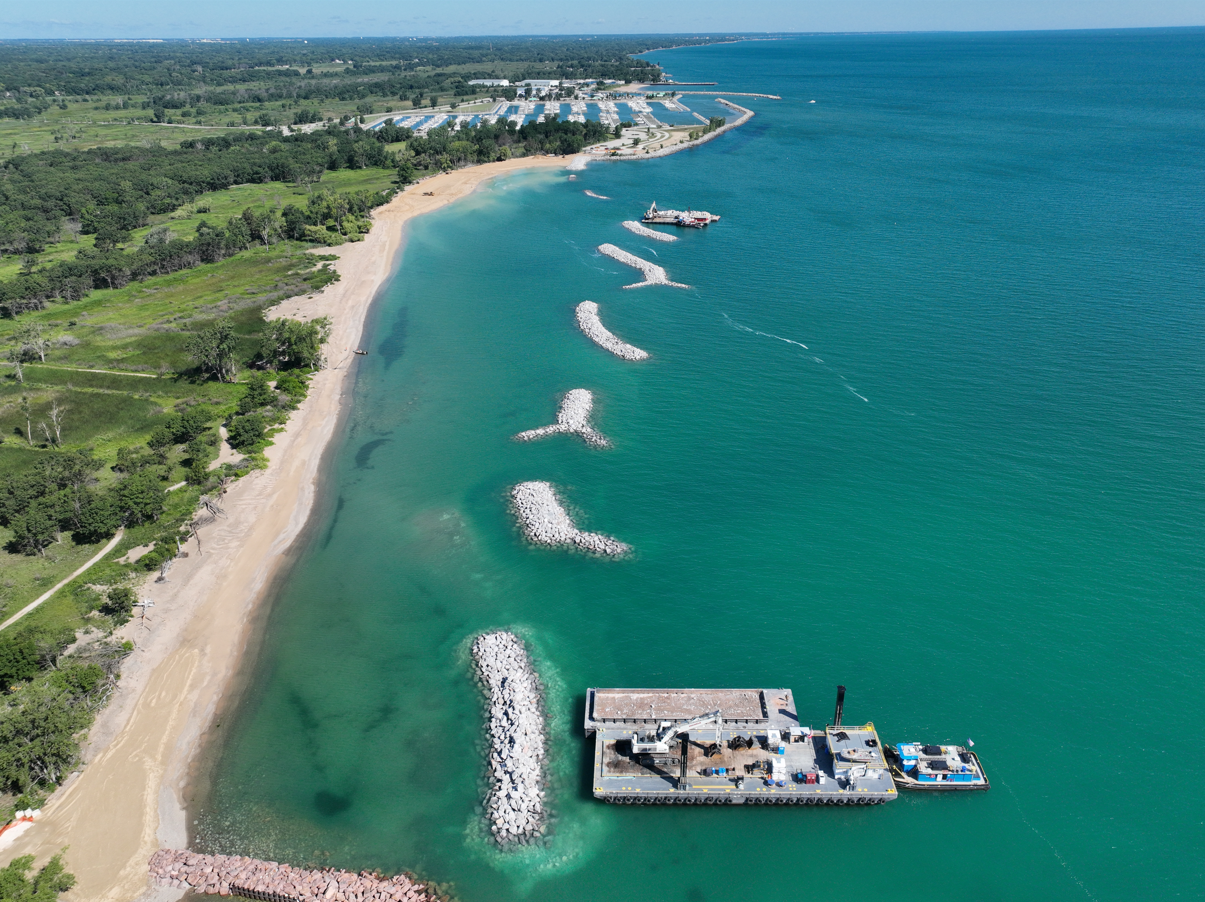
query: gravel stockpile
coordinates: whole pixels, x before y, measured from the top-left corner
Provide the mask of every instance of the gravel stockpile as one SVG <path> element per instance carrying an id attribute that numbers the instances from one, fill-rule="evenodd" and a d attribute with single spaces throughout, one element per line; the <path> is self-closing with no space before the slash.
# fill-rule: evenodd
<path id="1" fill-rule="evenodd" d="M 610 537 L 578 530 L 560 502 L 552 485 L 541 481 L 519 483 L 511 489 L 512 505 L 526 538 L 533 543 L 552 546 L 563 545 L 573 545 L 595 554 L 615 556 L 625 554 L 631 550 L 630 546 Z"/>
<path id="2" fill-rule="evenodd" d="M 650 357 L 648 353 L 620 339 L 603 326 L 598 314 L 598 303 L 583 300 L 576 308 L 576 321 L 582 332 L 599 346 L 623 359 L 634 361 L 644 360 Z"/>
<path id="3" fill-rule="evenodd" d="M 542 685 L 532 667 L 523 642 L 514 633 L 499 631 L 479 635 L 472 644 L 472 653 L 478 678 L 488 695 L 490 750 L 488 760 L 489 788 L 486 801 L 486 819 L 498 845 L 529 844 L 544 834 L 546 817 L 544 800 L 545 720 Z"/>
<path id="4" fill-rule="evenodd" d="M 664 268 L 630 254 L 611 244 L 604 244 L 597 247 L 601 253 L 624 264 L 641 270 L 645 277 L 644 281 L 622 287 L 627 288 L 643 287 L 649 285 L 665 285 L 673 287 L 689 288 L 690 286 L 670 281 Z"/>
<path id="5" fill-rule="evenodd" d="M 667 243 L 677 241 L 678 237 L 653 230 L 636 221 L 624 221 L 622 224 L 624 228 L 640 236 Z"/>
<path id="6" fill-rule="evenodd" d="M 513 437 L 517 441 L 530 441 L 550 435 L 562 433 L 577 435 L 590 445 L 603 448 L 610 447 L 610 441 L 604 436 L 595 430 L 589 421 L 593 406 L 593 396 L 590 391 L 583 389 L 572 389 L 563 397 L 557 415 L 557 422 L 551 425 L 521 432 Z"/>

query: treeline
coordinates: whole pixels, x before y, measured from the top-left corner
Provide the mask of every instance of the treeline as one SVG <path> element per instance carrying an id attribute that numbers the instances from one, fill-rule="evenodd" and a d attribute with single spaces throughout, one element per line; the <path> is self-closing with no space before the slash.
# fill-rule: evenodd
<path id="1" fill-rule="evenodd" d="M 170 213 L 203 193 L 241 184 L 275 181 L 317 181 L 325 170 L 391 165 L 377 135 L 357 129 L 333 127 L 284 137 L 276 133 L 250 132 L 186 141 L 177 149 L 127 145 L 79 151 L 53 150 L 10 158 L 0 168 L 0 253 L 37 254 L 60 235 L 65 220 L 75 220 L 83 234 L 116 234 L 146 225 L 150 215 Z"/>
<path id="2" fill-rule="evenodd" d="M 131 282 L 223 260 L 254 245 L 270 246 L 285 238 L 333 246 L 360 239 L 371 227 L 369 211 L 390 199 L 391 194 L 367 191 L 343 192 L 320 190 L 310 195 L 304 208 L 289 204 L 282 210 L 245 208 L 239 217 L 230 217 L 223 226 L 200 221 L 192 238 L 173 237 L 167 225 L 152 230 L 142 245 L 128 251 L 119 250 L 114 243 L 129 233 L 98 234 L 95 248 L 81 248 L 75 258 L 22 274 L 0 284 L 0 316 L 11 318 L 32 310 L 43 309 L 50 299 L 79 300 L 97 288 L 120 289 Z"/>
<path id="3" fill-rule="evenodd" d="M 526 154 L 576 154 L 586 146 L 617 136 L 606 126 L 592 119 L 582 123 L 563 121 L 556 119 L 526 123 L 519 128 L 511 120 L 501 119 L 494 124 L 482 122 L 453 132 L 449 124 L 432 130 L 425 137 L 415 137 L 407 143 L 406 152 L 399 164 L 399 174 L 403 182 L 411 181 L 416 170 L 447 169 L 470 163 L 484 163 Z"/>
<path id="4" fill-rule="evenodd" d="M 524 38 L 509 37 L 420 40 L 397 38 L 360 40 L 346 39 L 312 39 L 308 41 L 258 40 L 217 43 L 182 41 L 142 44 L 108 42 L 8 41 L 1 43 L 0 79 L 6 90 L 25 97 L 53 95 L 57 91 L 65 95 L 82 96 L 162 93 L 196 88 L 217 89 L 260 83 L 278 85 L 305 77 L 305 71 L 340 59 L 345 67 L 321 78 L 336 79 L 415 71 L 431 67 L 470 66 L 479 69 L 468 77 L 490 77 L 499 64 L 522 64 L 529 77 L 646 79 L 655 65 L 631 55 L 662 47 L 712 43 L 732 36 L 639 36 Z"/>

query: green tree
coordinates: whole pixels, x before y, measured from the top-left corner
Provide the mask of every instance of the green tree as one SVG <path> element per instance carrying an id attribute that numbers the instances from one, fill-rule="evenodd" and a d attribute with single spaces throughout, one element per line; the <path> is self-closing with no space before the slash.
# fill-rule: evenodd
<path id="1" fill-rule="evenodd" d="M 33 639 L 28 636 L 16 637 L 3 635 L 0 639 L 0 689 L 7 691 L 13 683 L 28 679 L 36 675 L 39 671 L 38 653 Z"/>
<path id="2" fill-rule="evenodd" d="M 66 689 L 44 678 L 33 681 L 5 697 L 0 712 L 0 783 L 11 792 L 26 792 L 41 787 L 55 787 L 76 762 L 79 749 L 77 734 L 89 726 L 92 718 L 85 707 L 74 705 L 71 693 Z"/>
<path id="3" fill-rule="evenodd" d="M 238 450 L 248 450 L 264 438 L 266 422 L 263 416 L 257 412 L 233 418 L 227 430 L 228 440 L 231 446 Z"/>
<path id="4" fill-rule="evenodd" d="M 40 498 L 23 514 L 12 518 L 9 525 L 14 535 L 9 545 L 15 550 L 28 555 L 45 554 L 45 548 L 55 540 L 59 532 L 57 520 L 51 513 L 46 503 Z"/>
<path id="5" fill-rule="evenodd" d="M 107 540 L 115 533 L 121 521 L 121 516 L 113 493 L 94 497 L 81 512 L 75 534 L 76 541 L 88 544 Z"/>
<path id="6" fill-rule="evenodd" d="M 402 161 L 398 167 L 398 177 L 400 185 L 409 185 L 415 180 L 416 170 L 412 163 L 408 159 Z"/>
<path id="7" fill-rule="evenodd" d="M 34 854 L 16 858 L 0 871 L 0 902 L 57 902 L 60 893 L 70 890 L 75 884 L 76 878 L 65 870 L 61 855 L 56 855 L 31 879 L 27 876 L 35 860 Z"/>
<path id="8" fill-rule="evenodd" d="M 238 412 L 244 415 L 272 404 L 275 398 L 268 375 L 262 372 L 254 372 L 249 377 L 245 385 L 244 393 L 238 403 Z"/>
<path id="9" fill-rule="evenodd" d="M 228 317 L 221 319 L 190 338 L 186 345 L 186 352 L 202 371 L 214 375 L 222 382 L 233 382 L 236 374 L 235 353 L 237 345 L 232 321 Z"/>
<path id="10" fill-rule="evenodd" d="M 277 370 L 300 368 L 318 369 L 322 363 L 321 347 L 330 339 L 331 321 L 326 317 L 320 317 L 309 322 L 302 322 L 286 318 L 272 320 L 263 335 L 259 355 L 263 362 Z"/>
<path id="11" fill-rule="evenodd" d="M 157 520 L 164 510 L 166 502 L 166 494 L 160 481 L 150 472 L 141 472 L 129 476 L 116 486 L 116 506 L 123 522 L 137 524 Z"/>
<path id="12" fill-rule="evenodd" d="M 123 586 L 110 588 L 107 594 L 107 599 L 100 609 L 102 613 L 118 618 L 119 622 L 124 622 L 129 619 L 136 599 L 132 589 Z"/>

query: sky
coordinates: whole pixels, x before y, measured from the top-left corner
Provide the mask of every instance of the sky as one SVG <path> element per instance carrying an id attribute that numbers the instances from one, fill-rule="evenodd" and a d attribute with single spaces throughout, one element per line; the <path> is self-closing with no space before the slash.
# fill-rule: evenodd
<path id="1" fill-rule="evenodd" d="M 127 0 L 44 0 L 34 3 L 11 1 L 0 5 L 0 38 L 169 38 L 420 36 L 546 34 L 683 34 L 765 32 L 958 31 L 1115 28 L 1205 25 L 1205 0 L 738 0 L 611 0 L 581 3 L 564 0 L 347 0 Z"/>

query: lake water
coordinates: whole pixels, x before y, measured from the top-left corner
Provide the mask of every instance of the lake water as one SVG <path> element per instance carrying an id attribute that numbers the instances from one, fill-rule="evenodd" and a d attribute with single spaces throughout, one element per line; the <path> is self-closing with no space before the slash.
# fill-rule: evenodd
<path id="1" fill-rule="evenodd" d="M 1090 33 L 816 37 L 651 53 L 681 81 L 716 80 L 726 89 L 782 94 L 783 101 L 750 99 L 754 120 L 702 148 L 649 163 L 593 164 L 572 182 L 563 171 L 516 174 L 411 225 L 401 268 L 374 310 L 351 410 L 327 483 L 327 503 L 272 607 L 241 707 L 224 722 L 211 793 L 198 805 L 196 847 L 301 863 L 402 870 L 453 883 L 461 900 L 721 900 L 732 898 L 1081 899 L 1200 898 L 1205 884 L 1202 646 L 1205 624 L 1205 30 Z M 874 721 L 885 741 L 975 741 L 994 785 L 990 793 L 914 797 L 860 809 L 616 808 L 592 800 L 580 711 L 587 686 L 781 686 L 793 689 L 804 721 L 824 726 L 839 682 L 849 686 L 845 722 Z M 466 651 L 473 634 L 508 627 L 526 637 L 549 690 L 554 828 L 548 848 L 501 855 L 480 832 L 484 722 Z M 506 509 L 508 486 L 533 478 L 557 483 L 583 525 L 633 544 L 633 558 L 607 561 L 523 544 Z M 615 445 L 601 452 L 565 436 L 516 445 L 512 433 L 553 422 L 559 394 L 579 386 L 596 392 L 596 425 Z M 720 223 L 657 245 L 620 228 L 653 201 L 723 214 Z M 573 307 L 594 299 L 611 330 L 654 355 L 638 365 L 606 355 L 574 328 Z M 607 241 L 660 264 L 688 288 L 622 289 L 639 274 L 595 253 Z M 704 116 L 718 111 L 710 97 L 684 98 Z"/>

